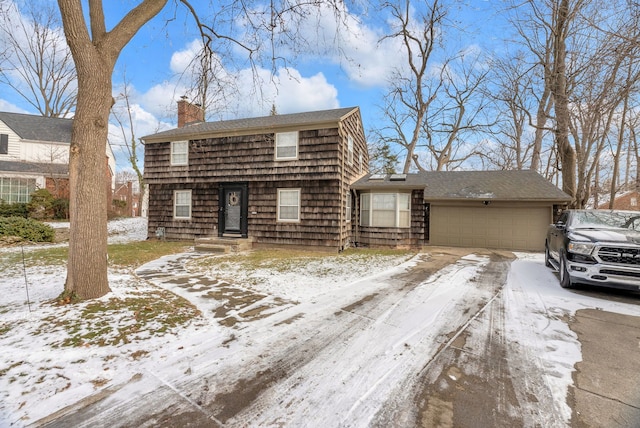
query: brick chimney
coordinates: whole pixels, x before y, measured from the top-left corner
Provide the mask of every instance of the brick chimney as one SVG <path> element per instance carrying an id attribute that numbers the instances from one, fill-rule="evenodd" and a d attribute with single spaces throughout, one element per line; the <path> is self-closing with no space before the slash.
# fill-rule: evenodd
<path id="1" fill-rule="evenodd" d="M 178 101 L 178 129 L 188 125 L 196 123 L 204 122 L 204 109 L 199 105 L 188 102 L 184 96 L 182 99 Z"/>

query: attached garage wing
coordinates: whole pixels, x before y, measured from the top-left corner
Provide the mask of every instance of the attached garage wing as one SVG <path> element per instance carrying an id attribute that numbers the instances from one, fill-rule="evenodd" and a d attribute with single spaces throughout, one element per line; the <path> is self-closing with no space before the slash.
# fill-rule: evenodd
<path id="1" fill-rule="evenodd" d="M 552 206 L 522 207 L 488 205 L 476 206 L 461 206 L 435 205 L 431 205 L 429 224 L 431 245 L 487 248 L 540 251 L 544 250 L 544 243 L 547 227 L 552 221 Z"/>

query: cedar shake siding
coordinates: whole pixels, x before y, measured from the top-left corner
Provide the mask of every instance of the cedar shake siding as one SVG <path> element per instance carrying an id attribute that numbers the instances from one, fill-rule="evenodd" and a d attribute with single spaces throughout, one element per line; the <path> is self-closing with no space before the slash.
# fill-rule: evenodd
<path id="1" fill-rule="evenodd" d="M 256 245 L 324 247 L 340 250 L 351 245 L 352 222 L 347 219 L 347 199 L 351 197 L 350 184 L 368 172 L 368 156 L 365 138 L 358 108 L 319 112 L 321 118 L 328 113 L 335 115 L 333 122 L 325 119 L 317 125 L 313 124 L 314 113 L 308 113 L 194 125 L 145 137 L 145 179 L 149 186 L 148 236 L 154 237 L 157 229 L 163 227 L 167 239 L 189 239 L 222 235 L 221 215 L 225 202 L 220 207 L 219 200 L 225 186 L 236 185 L 247 190 L 246 236 L 253 239 Z M 299 191 L 299 219 L 292 221 L 278 221 L 278 189 Z M 297 158 L 289 160 L 276 160 L 275 140 L 276 133 L 298 131 Z M 174 219 L 174 191 L 191 191 L 191 217 L 183 219 Z M 171 165 L 171 141 L 188 141 L 188 163 L 182 166 Z M 293 117 L 301 116 L 311 122 L 291 123 Z M 276 124 L 262 127 L 263 122 L 272 120 Z M 353 153 L 348 150 L 352 139 Z M 250 127 L 258 121 L 262 126 Z M 238 128 L 240 122 L 247 128 Z"/>
<path id="2" fill-rule="evenodd" d="M 354 233 L 355 245 L 361 247 L 382 248 L 386 247 L 405 248 L 410 249 L 421 248 L 426 242 L 425 236 L 426 226 L 426 222 L 424 198 L 424 193 L 422 189 L 415 189 L 411 191 L 411 214 L 410 227 L 387 227 L 359 226 L 360 206 L 359 197 L 354 209 L 356 212 L 354 218 Z"/>

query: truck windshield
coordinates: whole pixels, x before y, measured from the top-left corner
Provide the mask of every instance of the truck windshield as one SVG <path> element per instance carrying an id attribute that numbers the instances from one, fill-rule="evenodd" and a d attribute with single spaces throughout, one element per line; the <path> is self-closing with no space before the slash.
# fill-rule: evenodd
<path id="1" fill-rule="evenodd" d="M 609 211 L 581 211 L 575 213 L 571 221 L 571 226 L 575 228 L 601 228 L 628 229 L 640 231 L 640 212 L 636 213 Z"/>

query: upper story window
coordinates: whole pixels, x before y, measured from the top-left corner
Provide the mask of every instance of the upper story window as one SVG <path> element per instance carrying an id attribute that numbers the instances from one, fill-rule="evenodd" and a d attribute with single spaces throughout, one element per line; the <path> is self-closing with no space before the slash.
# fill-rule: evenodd
<path id="1" fill-rule="evenodd" d="M 635 197 L 631 197 L 630 200 L 630 205 L 634 207 L 637 206 L 637 198 Z"/>
<path id="2" fill-rule="evenodd" d="M 282 222 L 300 222 L 300 189 L 278 189 L 277 216 L 277 221 Z"/>
<path id="3" fill-rule="evenodd" d="M 363 154 L 361 151 L 359 154 L 359 173 L 362 174 L 363 172 L 364 163 Z"/>
<path id="4" fill-rule="evenodd" d="M 174 219 L 191 219 L 191 190 L 175 190 L 174 193 Z"/>
<path id="5" fill-rule="evenodd" d="M 348 134 L 348 164 L 352 166 L 354 159 L 354 141 L 352 136 Z"/>
<path id="6" fill-rule="evenodd" d="M 8 134 L 0 134 L 0 154 L 8 154 Z"/>
<path id="7" fill-rule="evenodd" d="M 292 132 L 288 132 L 276 133 L 275 138 L 275 160 L 288 160 L 297 159 L 298 155 L 298 141 L 299 139 L 297 130 Z"/>
<path id="8" fill-rule="evenodd" d="M 399 227 L 403 228 L 410 227 L 411 208 L 410 203 L 411 197 L 411 193 L 363 193 L 361 196 L 360 222 L 362 226 L 387 227 Z"/>
<path id="9" fill-rule="evenodd" d="M 188 152 L 189 146 L 188 141 L 175 141 L 171 143 L 171 165 L 174 166 L 188 165 Z"/>

